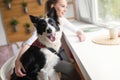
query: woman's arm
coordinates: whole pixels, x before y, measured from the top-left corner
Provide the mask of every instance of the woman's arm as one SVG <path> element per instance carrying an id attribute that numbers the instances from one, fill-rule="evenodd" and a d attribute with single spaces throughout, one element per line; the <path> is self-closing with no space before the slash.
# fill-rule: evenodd
<path id="1" fill-rule="evenodd" d="M 23 47 L 19 53 L 15 62 L 15 72 L 17 76 L 22 77 L 26 75 L 27 74 L 23 74 L 21 70 L 21 68 L 24 72 L 25 71 L 24 68 L 21 63 L 20 60 L 21 57 L 24 53 L 30 46 L 31 44 L 32 46 L 32 44 L 37 38 L 37 34 L 36 30 L 35 30 L 30 38 L 25 42 Z"/>
<path id="2" fill-rule="evenodd" d="M 36 29 L 35 29 L 31 37 L 25 42 L 23 47 L 18 55 L 17 60 L 19 60 L 21 56 L 30 46 L 31 44 L 32 46 L 32 44 L 37 38 L 37 34 Z"/>
<path id="3" fill-rule="evenodd" d="M 83 31 L 81 29 L 75 28 L 76 27 L 65 18 L 63 17 L 61 21 L 63 22 L 61 22 L 63 26 L 63 28 L 66 28 L 77 34 L 77 38 L 78 37 L 80 41 L 84 41 L 85 40 L 85 36 Z"/>
<path id="4" fill-rule="evenodd" d="M 28 44 L 24 45 L 17 57 L 17 58 L 15 62 L 15 72 L 17 76 L 22 77 L 26 75 L 27 74 L 22 73 L 21 69 L 25 72 L 24 68 L 20 61 L 20 58 L 25 51 L 30 47 L 30 45 L 26 45 Z"/>
<path id="5" fill-rule="evenodd" d="M 22 55 L 30 46 L 30 45 L 25 44 L 20 51 L 18 55 L 16 60 L 19 60 Z"/>

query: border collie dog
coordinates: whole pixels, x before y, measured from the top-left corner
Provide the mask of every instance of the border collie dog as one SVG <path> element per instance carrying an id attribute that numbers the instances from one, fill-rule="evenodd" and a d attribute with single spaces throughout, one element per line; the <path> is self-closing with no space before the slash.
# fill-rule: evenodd
<path id="1" fill-rule="evenodd" d="M 25 73 L 22 69 L 22 71 L 27 75 L 23 77 L 18 77 L 15 73 L 15 71 L 14 70 L 11 76 L 11 80 L 60 80 L 59 76 L 57 72 L 55 72 L 54 67 L 58 62 L 60 59 L 58 55 L 57 56 L 57 52 L 58 54 L 61 46 L 61 41 L 62 31 L 59 25 L 59 22 L 57 14 L 54 8 L 52 8 L 48 13 L 46 18 L 41 18 L 34 16 L 30 15 L 30 19 L 31 21 L 34 25 L 37 31 L 38 39 L 41 44 L 45 46 L 46 47 L 39 48 L 35 46 L 32 46 L 22 55 L 20 60 L 25 69 Z"/>

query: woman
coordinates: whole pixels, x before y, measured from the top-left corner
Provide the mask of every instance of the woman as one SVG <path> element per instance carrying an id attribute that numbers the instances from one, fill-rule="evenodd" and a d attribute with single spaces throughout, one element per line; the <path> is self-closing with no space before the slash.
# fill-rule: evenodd
<path id="1" fill-rule="evenodd" d="M 56 67 L 55 65 L 55 70 L 60 72 L 62 73 L 61 80 L 79 80 L 79 79 L 78 75 L 79 76 L 72 64 L 71 64 L 69 59 L 67 58 L 66 54 L 63 53 L 65 52 L 61 53 L 62 55 L 64 60 L 60 61 Z M 65 14 L 67 6 L 67 1 L 65 0 L 47 0 L 46 3 L 46 13 L 53 7 L 55 8 L 60 19 L 62 25 L 66 27 L 67 28 L 71 28 L 69 27 L 70 26 L 72 27 L 73 25 L 67 20 L 62 16 Z M 37 35 L 36 30 L 32 33 L 34 34 L 26 41 L 24 46 L 20 52 L 16 60 L 15 65 L 15 73 L 18 74 L 16 75 L 21 77 L 27 75 L 23 73 L 22 74 L 21 69 L 25 70 L 24 69 L 19 59 L 20 59 L 21 55 L 30 47 L 30 44 L 31 46 L 33 42 L 37 39 Z M 84 35 L 82 31 L 79 31 L 73 30 L 72 29 L 70 30 L 75 32 L 76 31 L 78 36 L 80 40 L 80 41 L 84 41 L 85 39 Z M 69 24 L 69 26 L 67 25 Z"/>

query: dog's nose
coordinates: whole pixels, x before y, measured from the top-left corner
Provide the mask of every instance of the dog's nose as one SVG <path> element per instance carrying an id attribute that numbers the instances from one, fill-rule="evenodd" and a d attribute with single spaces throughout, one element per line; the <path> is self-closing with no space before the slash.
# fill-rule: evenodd
<path id="1" fill-rule="evenodd" d="M 52 33 L 52 31 L 49 27 L 49 29 L 47 29 L 47 33 Z"/>

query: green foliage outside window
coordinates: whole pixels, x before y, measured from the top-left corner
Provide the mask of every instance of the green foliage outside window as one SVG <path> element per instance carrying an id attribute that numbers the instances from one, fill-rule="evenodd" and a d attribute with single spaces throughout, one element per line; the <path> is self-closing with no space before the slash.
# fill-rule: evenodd
<path id="1" fill-rule="evenodd" d="M 98 14 L 102 19 L 109 18 L 116 20 L 120 20 L 120 0 L 98 0 Z"/>

